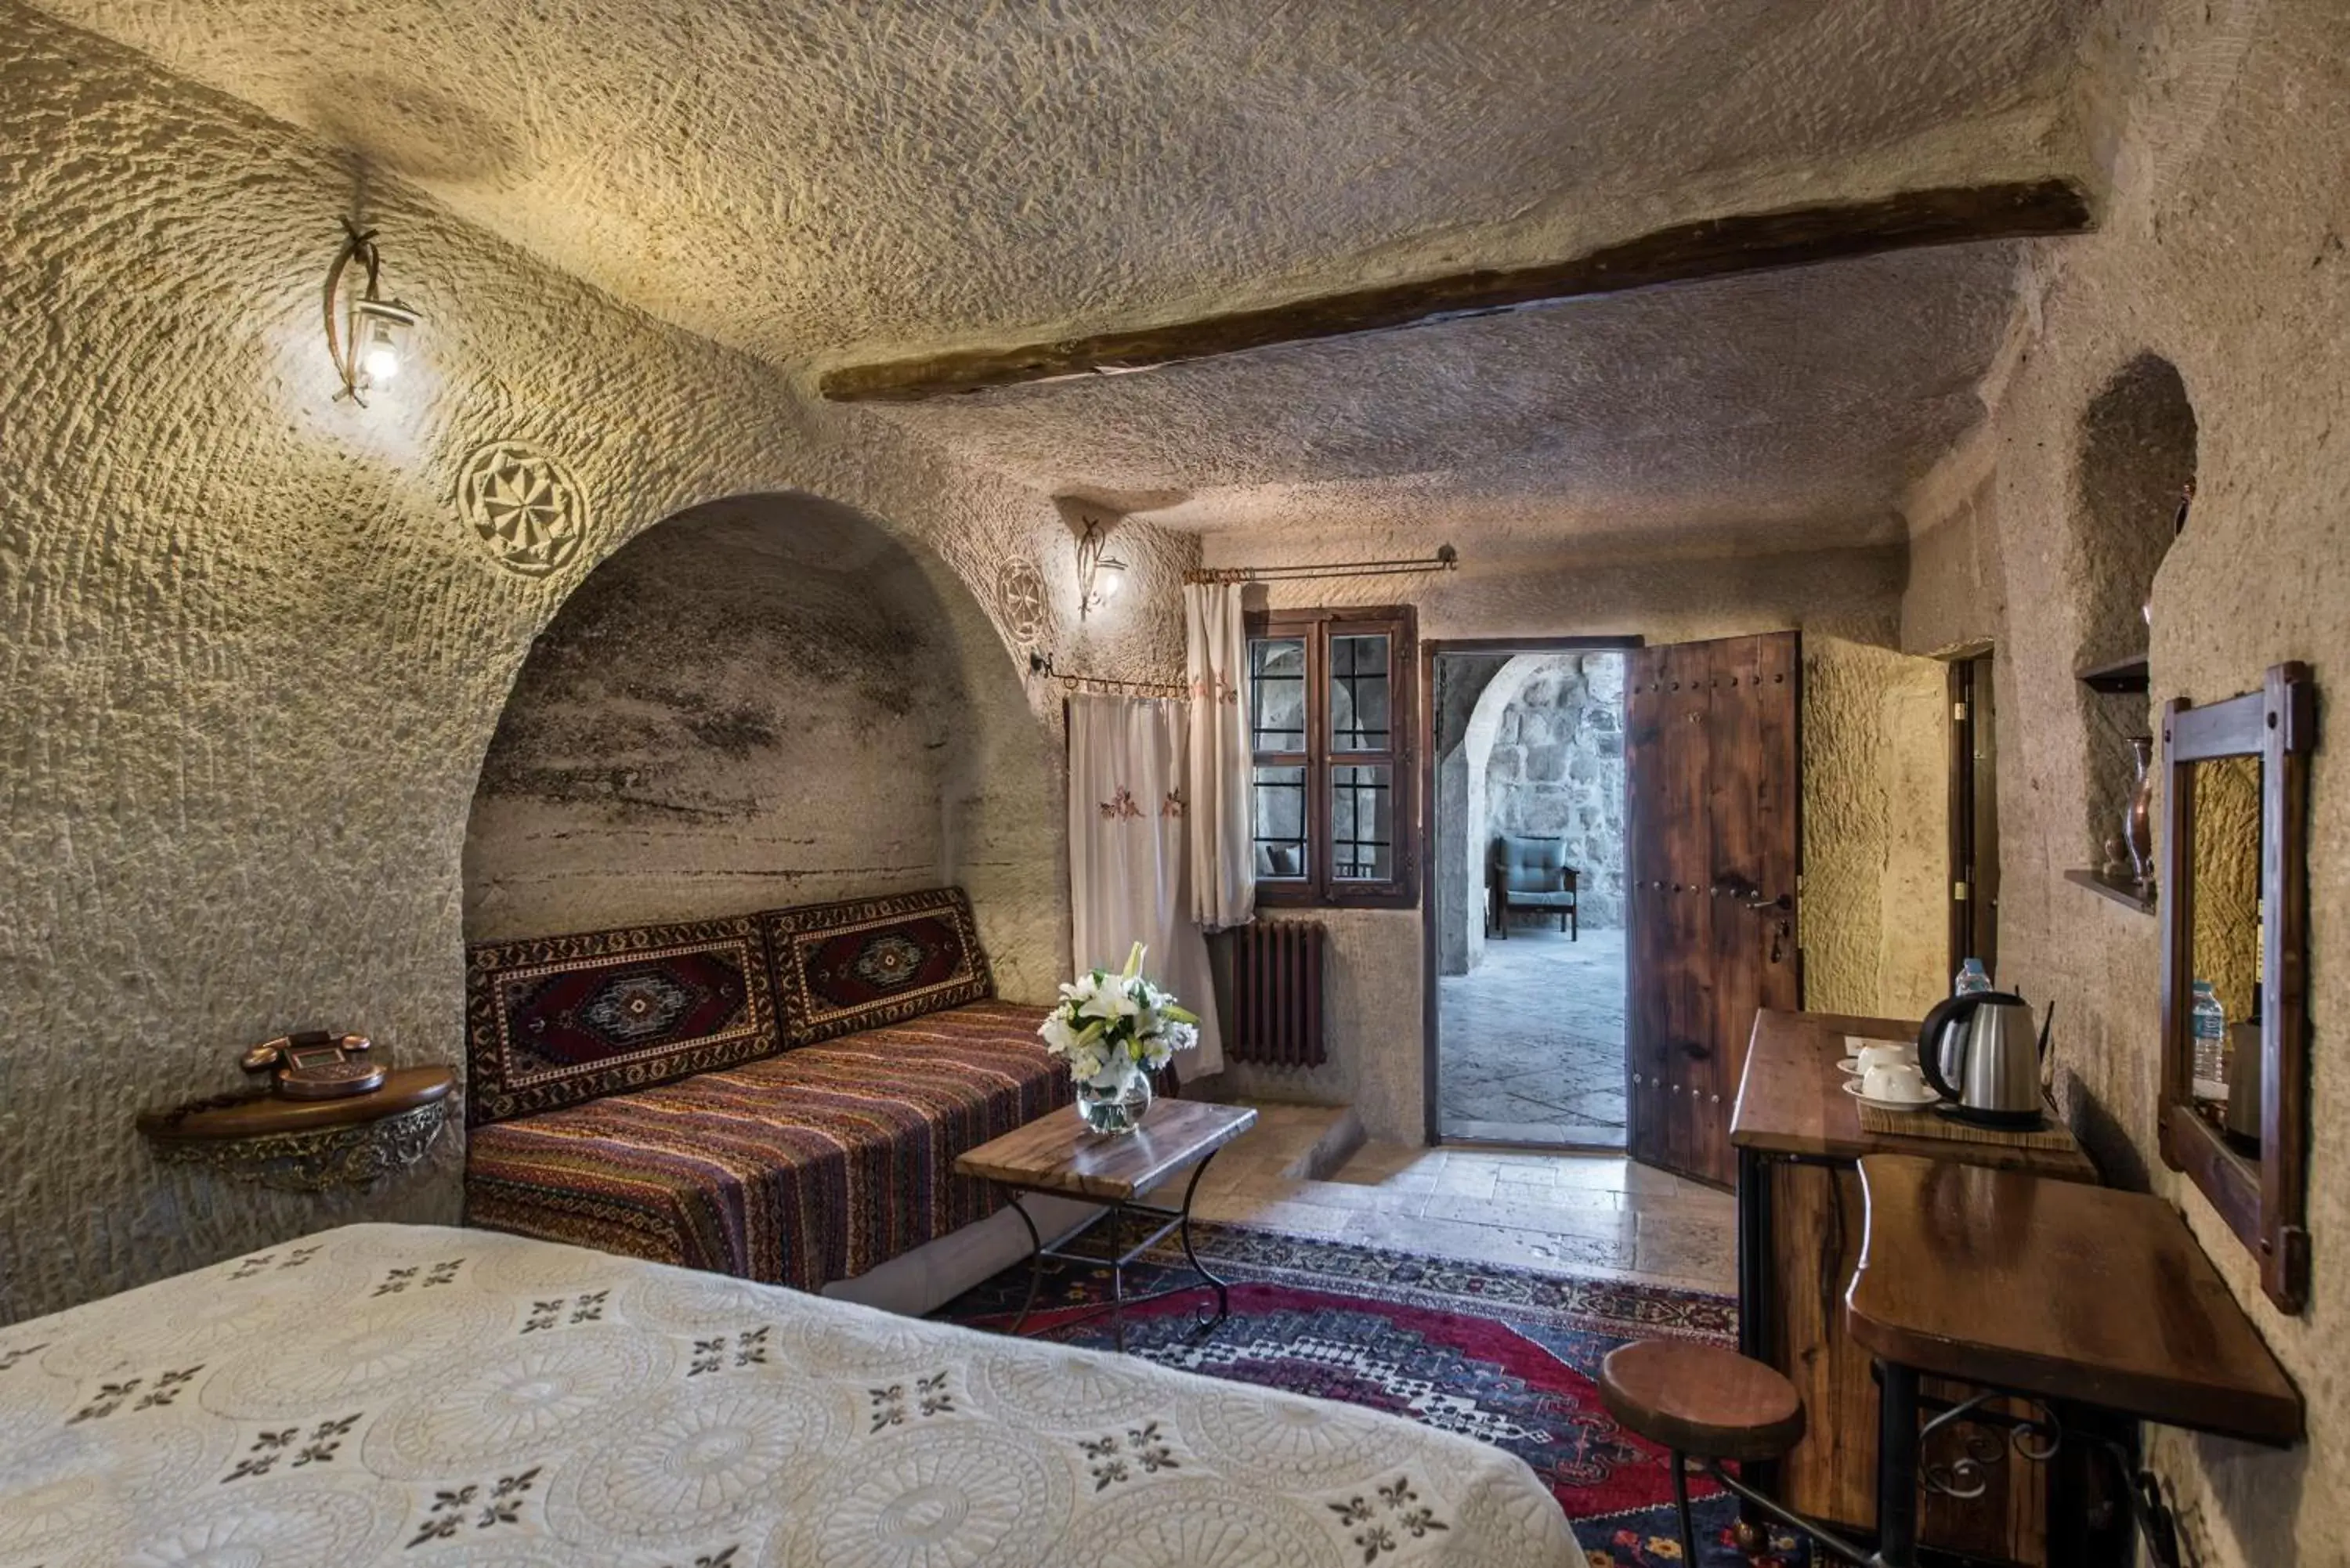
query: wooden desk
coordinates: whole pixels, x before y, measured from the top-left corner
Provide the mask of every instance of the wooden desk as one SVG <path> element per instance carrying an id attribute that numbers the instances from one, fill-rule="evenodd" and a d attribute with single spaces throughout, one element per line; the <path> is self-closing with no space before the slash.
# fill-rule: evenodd
<path id="1" fill-rule="evenodd" d="M 1907 1153 L 2094 1183 L 2095 1168 L 2078 1147 L 2032 1148 L 1875 1133 L 1861 1127 L 1856 1102 L 1842 1091 L 1846 1035 L 1914 1041 L 1921 1025 L 1914 1021 L 1762 1010 L 1753 1027 L 1729 1136 L 1737 1155 L 1741 1349 L 1785 1373 L 1797 1385 L 1810 1417 L 1807 1437 L 1777 1465 L 1752 1467 L 1756 1484 L 1792 1508 L 1857 1533 L 1873 1531 L 1877 1510 L 1878 1401 L 1869 1353 L 1850 1340 L 1840 1295 L 1859 1260 L 1862 1208 L 1857 1164 L 1865 1156 Z M 1965 1508 L 1937 1499 L 1926 1511 L 1926 1537 L 1937 1544 L 2037 1564 L 2044 1563 L 2042 1478 L 2035 1473 L 1997 1478 L 1997 1496 Z"/>
<path id="2" fill-rule="evenodd" d="M 1866 1221 L 1862 1253 L 1846 1300 L 1851 1337 L 1876 1355 L 1885 1382 L 1879 1532 L 1887 1562 L 1905 1565 L 1915 1552 L 1919 1374 L 1930 1374 L 2052 1403 L 2285 1446 L 2303 1433 L 2303 1402 L 2175 1210 L 2156 1197 L 1910 1157 L 1872 1156 L 1860 1161 Z"/>

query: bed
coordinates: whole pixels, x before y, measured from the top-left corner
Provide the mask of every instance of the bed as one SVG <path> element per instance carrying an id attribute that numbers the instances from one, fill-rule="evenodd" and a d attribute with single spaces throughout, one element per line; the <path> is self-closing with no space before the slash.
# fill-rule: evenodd
<path id="1" fill-rule="evenodd" d="M 1516 1457 L 1384 1415 L 1190 1376 L 1125 1357 L 981 1334 L 731 1278 L 473 1229 L 362 1224 L 332 1231 L 0 1331 L 0 1563 L 8 1568 L 228 1562 L 261 1568 L 387 1563 L 649 1568 L 1077 1568 L 1544 1567 L 1582 1562 L 1551 1496 Z"/>

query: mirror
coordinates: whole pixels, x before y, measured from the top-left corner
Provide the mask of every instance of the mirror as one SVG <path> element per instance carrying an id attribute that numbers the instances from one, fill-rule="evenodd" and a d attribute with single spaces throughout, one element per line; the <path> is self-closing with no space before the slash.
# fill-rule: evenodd
<path id="1" fill-rule="evenodd" d="M 2165 710 L 2162 731 L 2165 774 L 2162 832 L 2163 1038 L 2160 1143 L 2165 1163 L 2188 1174 L 2259 1260 L 2264 1292 L 2283 1310 L 2298 1311 L 2305 1293 L 2309 1261 L 2303 1185 L 2305 1158 L 2305 815 L 2307 756 L 2314 742 L 2314 690 L 2303 665 L 2272 668 L 2261 691 L 2199 708 L 2174 700 Z"/>
<path id="2" fill-rule="evenodd" d="M 2257 1025 L 2261 1017 L 2260 978 L 2261 761 L 2255 756 L 2233 755 L 2180 764 L 2193 793 L 2193 832 L 2187 873 L 2195 885 L 2189 935 L 2190 1094 L 2197 1115 L 2224 1133 L 2234 1126 L 2231 1148 L 2258 1157 L 2257 1116 L 2247 1124 L 2230 1092 L 2250 1089 L 2257 1113 Z"/>

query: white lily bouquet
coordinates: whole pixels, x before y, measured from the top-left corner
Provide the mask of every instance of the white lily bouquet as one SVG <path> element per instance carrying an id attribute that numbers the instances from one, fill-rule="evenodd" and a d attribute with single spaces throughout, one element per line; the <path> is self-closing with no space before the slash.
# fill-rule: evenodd
<path id="1" fill-rule="evenodd" d="M 1175 1053 L 1197 1045 L 1199 1018 L 1141 972 L 1147 948 L 1137 941 L 1120 972 L 1097 969 L 1059 987 L 1060 1001 L 1038 1031 L 1049 1052 L 1066 1061 L 1077 1085 L 1078 1109 L 1087 1125 L 1097 1133 L 1132 1132 L 1152 1100 L 1148 1072 L 1164 1066 Z"/>

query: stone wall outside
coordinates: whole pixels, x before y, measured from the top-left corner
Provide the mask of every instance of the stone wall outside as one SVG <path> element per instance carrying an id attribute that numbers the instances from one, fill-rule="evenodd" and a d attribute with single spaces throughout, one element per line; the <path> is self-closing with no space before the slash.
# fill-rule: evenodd
<path id="1" fill-rule="evenodd" d="M 1620 654 L 1548 654 L 1503 712 L 1485 773 L 1487 838 L 1500 835 L 1565 839 L 1567 864 L 1577 870 L 1579 923 L 1596 928 L 1618 928 L 1626 918 L 1625 849 L 1624 663 Z"/>

